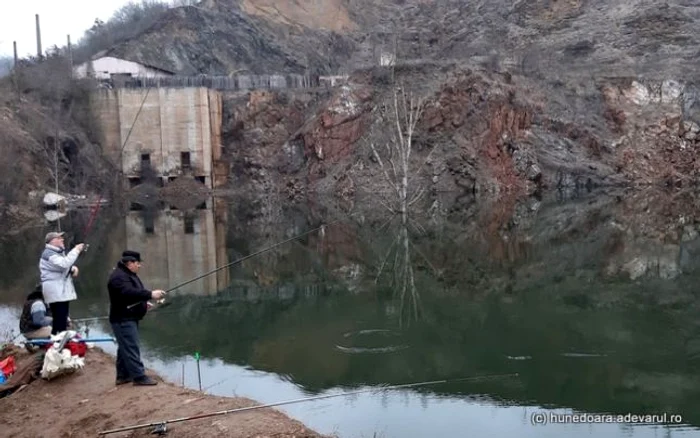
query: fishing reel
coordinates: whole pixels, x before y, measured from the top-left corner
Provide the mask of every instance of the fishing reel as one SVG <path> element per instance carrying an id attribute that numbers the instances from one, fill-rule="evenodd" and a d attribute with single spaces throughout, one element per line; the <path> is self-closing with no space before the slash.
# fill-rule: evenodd
<path id="1" fill-rule="evenodd" d="M 167 434 L 168 430 L 166 424 L 162 423 L 158 425 L 152 430 L 151 434 L 159 435 L 163 435 Z"/>

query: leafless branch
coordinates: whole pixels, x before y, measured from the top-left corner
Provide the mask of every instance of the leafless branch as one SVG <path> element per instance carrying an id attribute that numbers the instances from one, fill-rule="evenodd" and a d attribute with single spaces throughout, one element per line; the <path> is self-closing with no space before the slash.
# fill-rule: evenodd
<path id="1" fill-rule="evenodd" d="M 431 269 L 435 275 L 439 275 L 439 272 L 426 256 L 423 253 L 412 241 L 411 245 L 414 250 L 422 257 Z"/>
<path id="2" fill-rule="evenodd" d="M 414 196 L 411 201 L 407 202 L 409 207 L 419 200 L 423 195 L 425 192 L 425 190 L 422 186 L 419 191 Z"/>
<path id="3" fill-rule="evenodd" d="M 387 261 L 390 254 L 394 246 L 398 241 L 398 236 L 396 236 L 392 242 L 389 249 L 384 257 L 381 265 L 377 275 L 375 279 L 375 285 L 378 281 L 378 280 L 382 273 Z"/>

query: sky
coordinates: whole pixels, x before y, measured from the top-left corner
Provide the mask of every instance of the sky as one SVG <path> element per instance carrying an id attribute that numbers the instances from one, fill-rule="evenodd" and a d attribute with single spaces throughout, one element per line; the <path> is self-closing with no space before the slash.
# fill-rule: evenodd
<path id="1" fill-rule="evenodd" d="M 71 34 L 71 42 L 76 43 L 82 36 L 85 31 L 92 26 L 97 17 L 106 22 L 117 9 L 130 2 L 126 0 L 23 0 L 15 1 L 3 0 L 10 4 L 0 14 L 0 57 L 13 56 L 13 41 L 17 41 L 18 49 L 18 54 L 20 58 L 36 54 L 36 37 L 35 14 L 39 14 L 41 31 L 42 51 L 54 45 L 65 46 L 67 41 L 67 35 Z"/>

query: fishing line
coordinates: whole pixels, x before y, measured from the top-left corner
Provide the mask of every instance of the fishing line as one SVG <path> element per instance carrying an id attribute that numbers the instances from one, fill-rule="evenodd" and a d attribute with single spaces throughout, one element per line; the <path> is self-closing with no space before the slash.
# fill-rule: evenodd
<path id="1" fill-rule="evenodd" d="M 519 373 L 511 373 L 507 374 L 499 374 L 467 377 L 454 379 L 447 379 L 395 385 L 377 387 L 369 389 L 353 391 L 337 394 L 333 394 L 303 398 L 254 406 L 226 410 L 167 420 L 145 424 L 141 424 L 108 430 L 99 432 L 99 435 L 104 435 L 151 427 L 163 427 L 168 424 L 224 415 L 241 412 L 284 405 L 325 399 L 352 395 L 364 393 L 384 391 L 394 389 L 415 387 L 481 379 L 490 379 L 510 377 L 517 377 Z"/>
<path id="2" fill-rule="evenodd" d="M 316 231 L 321 230 L 340 221 L 342 219 L 338 219 L 327 224 L 325 224 L 275 244 L 243 257 L 205 273 L 170 288 L 165 291 L 168 293 L 178 289 L 186 285 L 211 275 L 221 270 L 243 262 L 244 261 L 267 252 L 283 244 L 293 241 L 310 234 Z M 108 315 L 99 317 L 76 319 L 72 321 L 79 322 L 84 322 L 96 320 L 108 319 Z M 166 305 L 160 305 L 149 311 L 152 312 Z M 140 304 L 140 302 L 132 305 L 131 307 Z"/>
<path id="3" fill-rule="evenodd" d="M 179 284 L 166 290 L 166 293 L 173 291 L 193 282 L 206 277 L 228 267 L 238 264 L 255 256 L 260 255 L 286 243 L 293 241 L 319 230 L 321 230 L 328 226 L 340 221 L 339 219 L 323 225 L 293 237 L 277 243 L 273 245 L 243 257 L 225 265 L 216 268 L 206 273 L 185 282 Z"/>
<path id="4" fill-rule="evenodd" d="M 90 245 L 85 242 L 99 213 L 100 208 L 106 189 L 106 187 L 100 194 L 93 209 L 91 209 L 90 216 L 86 225 L 83 229 L 83 243 L 85 243 L 84 251 L 86 253 Z M 150 92 L 150 88 L 148 88 L 131 125 L 123 144 L 120 149 L 118 160 L 121 163 L 123 152 L 131 135 L 136 123 L 137 122 Z M 70 276 L 72 268 L 72 265 L 66 274 L 66 278 Z M 121 168 L 117 170 L 121 174 L 123 174 L 123 170 Z M 58 222 L 59 232 L 60 230 L 60 216 Z"/>

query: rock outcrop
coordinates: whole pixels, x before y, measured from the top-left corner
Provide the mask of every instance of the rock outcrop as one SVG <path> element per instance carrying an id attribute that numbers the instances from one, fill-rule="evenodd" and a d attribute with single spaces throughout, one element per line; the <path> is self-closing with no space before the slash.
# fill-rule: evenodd
<path id="1" fill-rule="evenodd" d="M 695 155 L 700 135 L 693 111 L 696 101 L 692 85 L 674 81 L 641 83 L 634 80 L 608 80 L 572 96 L 573 101 L 586 100 L 588 123 L 575 117 L 557 117 L 560 103 L 558 93 L 550 95 L 523 76 L 465 69 L 454 65 L 442 78 L 434 78 L 429 68 L 422 71 L 396 72 L 397 83 L 420 83 L 427 102 L 415 137 L 412 180 L 416 187 L 429 188 L 431 192 L 461 192 L 466 194 L 531 193 L 552 188 L 575 190 L 606 186 L 633 185 L 688 185 L 698 177 Z M 381 106 L 391 100 L 392 85 L 385 82 L 387 70 L 374 69 L 351 75 L 349 82 L 332 90 L 331 95 L 314 101 L 314 105 L 296 103 L 290 106 L 271 104 L 292 96 L 313 95 L 305 92 L 251 92 L 244 112 L 256 121 L 239 122 L 240 133 L 226 131 L 224 139 L 242 135 L 247 140 L 227 146 L 247 167 L 264 169 L 269 190 L 300 192 L 336 193 L 347 199 L 356 193 L 389 190 L 386 179 L 367 146 L 369 140 L 381 143 L 396 127 L 390 120 L 379 123 Z"/>
<path id="2" fill-rule="evenodd" d="M 377 127 L 378 109 L 386 100 L 393 84 L 406 83 L 429 100 L 417 133 L 415 186 L 435 193 L 445 191 L 468 193 L 531 193 L 550 188 L 576 190 L 608 185 L 639 184 L 691 185 L 700 171 L 695 157 L 700 135 L 700 94 L 697 84 L 700 8 L 683 0 L 671 0 L 660 5 L 649 0 L 603 0 L 509 2 L 502 0 L 479 2 L 421 0 L 381 2 L 374 0 L 312 2 L 304 0 L 273 2 L 266 0 L 206 0 L 196 7 L 174 8 L 144 34 L 113 49 L 113 53 L 185 74 L 228 74 L 245 69 L 254 73 L 350 73 L 350 81 L 333 90 L 330 98 L 319 98 L 313 90 L 293 95 L 283 91 L 230 99 L 232 116 L 223 136 L 234 167 L 234 186 L 247 191 L 245 181 L 257 181 L 249 193 L 277 193 L 293 198 L 304 192 L 334 192 L 347 199 L 362 191 L 385 191 L 389 186 L 365 147 L 374 128 L 389 133 L 392 126 Z M 377 67 L 381 60 L 392 60 L 396 67 Z"/>

